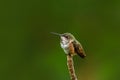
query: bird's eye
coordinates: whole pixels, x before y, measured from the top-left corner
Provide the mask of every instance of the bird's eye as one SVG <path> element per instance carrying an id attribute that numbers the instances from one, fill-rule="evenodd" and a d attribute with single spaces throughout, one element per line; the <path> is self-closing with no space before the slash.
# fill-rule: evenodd
<path id="1" fill-rule="evenodd" d="M 66 36 L 64 37 L 68 39 L 70 37 Z"/>

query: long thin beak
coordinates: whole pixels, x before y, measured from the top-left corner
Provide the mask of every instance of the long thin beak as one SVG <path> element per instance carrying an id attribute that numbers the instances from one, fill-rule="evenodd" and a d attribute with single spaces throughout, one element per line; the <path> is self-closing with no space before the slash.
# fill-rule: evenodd
<path id="1" fill-rule="evenodd" d="M 61 36 L 61 34 L 54 32 L 52 32 L 50 33 L 56 35 Z"/>

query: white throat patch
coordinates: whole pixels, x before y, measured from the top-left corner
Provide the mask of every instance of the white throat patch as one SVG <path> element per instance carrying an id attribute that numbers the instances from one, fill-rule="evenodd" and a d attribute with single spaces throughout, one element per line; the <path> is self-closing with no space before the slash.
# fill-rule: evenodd
<path id="1" fill-rule="evenodd" d="M 70 53 L 69 52 L 69 44 L 74 40 L 68 41 L 65 37 L 61 37 L 62 40 L 60 44 L 61 44 L 61 46 L 66 54 Z"/>
<path id="2" fill-rule="evenodd" d="M 64 37 L 61 37 L 62 41 L 62 42 L 64 45 L 68 44 L 69 41 Z"/>

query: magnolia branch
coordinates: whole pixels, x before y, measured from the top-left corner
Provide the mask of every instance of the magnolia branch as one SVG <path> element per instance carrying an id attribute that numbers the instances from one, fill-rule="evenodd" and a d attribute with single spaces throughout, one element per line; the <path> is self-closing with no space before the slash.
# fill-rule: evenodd
<path id="1" fill-rule="evenodd" d="M 76 74 L 75 73 L 74 66 L 73 57 L 71 55 L 67 55 L 67 63 L 68 69 L 70 74 L 71 80 L 77 80 Z"/>

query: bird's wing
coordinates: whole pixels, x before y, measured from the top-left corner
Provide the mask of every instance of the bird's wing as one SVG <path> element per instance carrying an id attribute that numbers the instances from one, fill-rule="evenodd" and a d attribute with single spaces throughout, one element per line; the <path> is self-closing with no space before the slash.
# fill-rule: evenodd
<path id="1" fill-rule="evenodd" d="M 73 41 L 74 49 L 75 49 L 75 53 L 76 53 L 82 58 L 84 58 L 86 55 L 83 48 L 82 47 L 82 46 L 79 42 Z"/>

